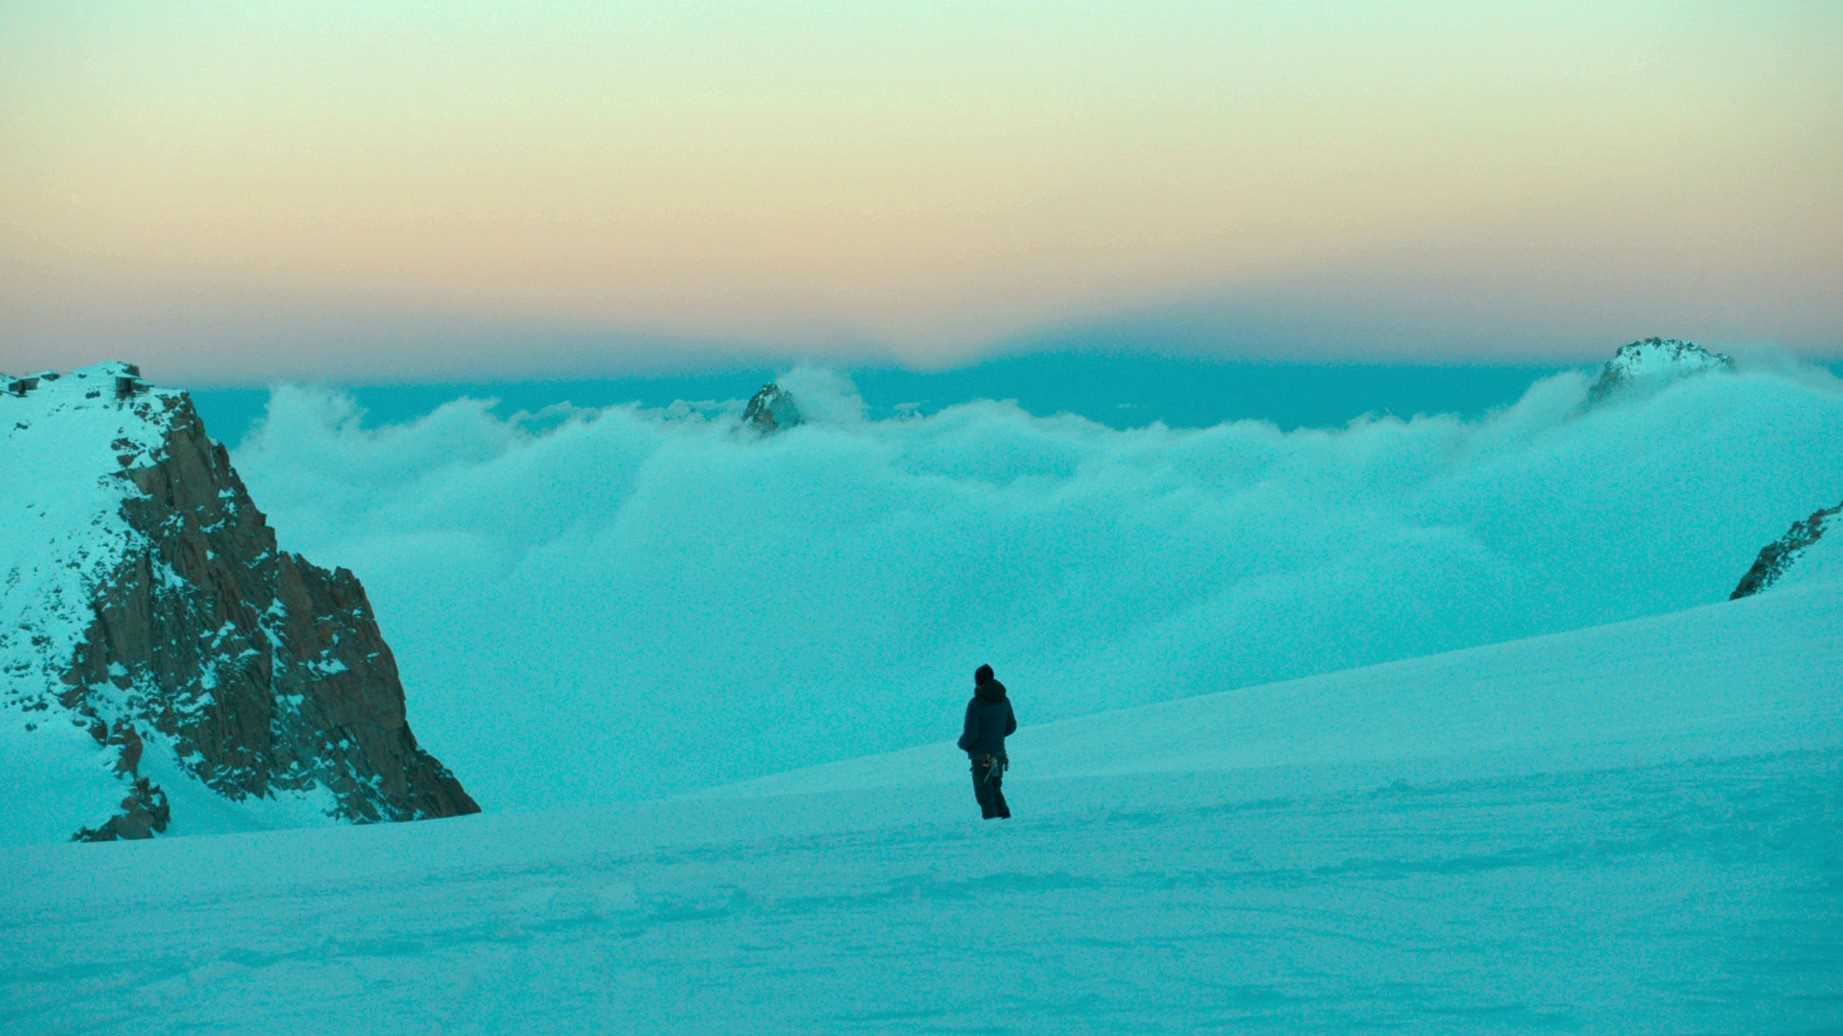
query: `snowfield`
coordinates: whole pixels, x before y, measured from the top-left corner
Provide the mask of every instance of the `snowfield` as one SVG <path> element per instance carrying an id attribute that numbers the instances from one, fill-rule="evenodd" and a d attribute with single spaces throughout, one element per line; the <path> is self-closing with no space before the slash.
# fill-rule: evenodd
<path id="1" fill-rule="evenodd" d="M 525 815 L 0 851 L 0 1030 L 14 1031 L 610 1032 L 1082 1032 L 1395 1028 L 1411 1031 L 1836 1031 L 1843 1022 L 1843 592 L 1826 582 L 1658 617 L 1032 727 L 1032 687 L 1012 687 L 1022 723 L 1009 792 L 1018 820 L 978 822 L 962 760 L 948 743 L 794 773 L 689 798 Z"/>

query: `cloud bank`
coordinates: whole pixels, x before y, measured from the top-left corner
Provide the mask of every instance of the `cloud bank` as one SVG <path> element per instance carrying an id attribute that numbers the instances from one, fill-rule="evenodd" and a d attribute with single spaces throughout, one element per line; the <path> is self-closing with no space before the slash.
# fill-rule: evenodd
<path id="1" fill-rule="evenodd" d="M 868 420 L 847 379 L 819 370 L 789 376 L 814 423 L 762 441 L 735 434 L 728 417 L 695 407 L 578 409 L 499 418 L 486 401 L 459 399 L 413 424 L 368 429 L 350 399 L 320 390 L 281 388 L 234 460 L 287 547 L 360 573 L 402 668 L 416 730 L 489 810 L 662 794 L 954 736 L 973 667 L 989 660 L 1012 689 L 1025 730 L 1017 755 L 1029 767 L 1028 725 L 1050 719 L 1661 612 L 1723 599 L 1762 544 L 1843 488 L 1843 383 L 1800 367 L 1691 379 L 1655 394 L 1580 413 L 1587 378 L 1571 372 L 1535 383 L 1515 405 L 1476 421 L 1439 416 L 1283 432 L 1263 422 L 1115 431 L 1076 417 L 1035 418 L 1006 403 L 972 402 L 920 419 Z"/>

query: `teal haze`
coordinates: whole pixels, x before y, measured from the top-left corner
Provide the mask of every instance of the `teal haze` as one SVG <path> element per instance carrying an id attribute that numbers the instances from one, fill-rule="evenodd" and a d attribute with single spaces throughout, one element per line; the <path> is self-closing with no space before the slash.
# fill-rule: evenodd
<path id="1" fill-rule="evenodd" d="M 928 413 L 977 399 L 1013 399 L 1026 411 L 1043 417 L 1069 412 L 1117 429 L 1161 423 L 1173 427 L 1206 427 L 1229 420 L 1265 420 L 1285 429 L 1338 426 L 1365 414 L 1400 416 L 1445 413 L 1473 416 L 1512 403 L 1532 381 L 1565 368 L 1557 366 L 1346 365 L 1231 362 L 1171 357 L 1068 353 L 1006 358 L 952 371 L 920 372 L 894 367 L 849 370 L 849 376 L 874 419 L 909 411 Z M 731 401 L 743 399 L 778 373 L 773 367 L 740 368 L 707 373 L 583 380 L 478 382 L 340 387 L 358 402 L 368 426 L 402 424 L 460 397 L 498 400 L 497 413 L 533 412 L 561 403 L 588 408 L 631 403 L 659 409 L 678 401 Z M 212 434 L 235 445 L 261 417 L 271 390 L 264 388 L 228 389 L 196 389 L 193 396 Z"/>

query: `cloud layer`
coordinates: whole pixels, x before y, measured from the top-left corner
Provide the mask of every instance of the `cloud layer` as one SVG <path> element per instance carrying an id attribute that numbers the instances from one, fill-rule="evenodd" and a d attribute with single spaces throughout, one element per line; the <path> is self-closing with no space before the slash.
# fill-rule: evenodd
<path id="1" fill-rule="evenodd" d="M 1762 544 L 1843 487 L 1843 386 L 1827 374 L 1795 369 L 1698 378 L 1582 414 L 1586 378 L 1569 373 L 1535 383 L 1516 405 L 1476 421 L 1437 416 L 1287 432 L 1253 421 L 1196 430 L 1111 430 L 1076 417 L 1035 418 L 1005 403 L 975 402 L 920 419 L 867 420 L 846 379 L 808 370 L 788 377 L 815 423 L 760 442 L 735 433 L 726 415 L 619 407 L 501 418 L 482 400 L 457 400 L 414 424 L 368 429 L 350 399 L 318 390 L 281 388 L 234 460 L 287 547 L 361 574 L 401 664 L 417 732 L 490 810 L 666 793 L 953 736 L 973 666 L 989 660 L 1012 688 L 1025 725 L 1066 716 L 1676 609 L 1723 599 Z"/>

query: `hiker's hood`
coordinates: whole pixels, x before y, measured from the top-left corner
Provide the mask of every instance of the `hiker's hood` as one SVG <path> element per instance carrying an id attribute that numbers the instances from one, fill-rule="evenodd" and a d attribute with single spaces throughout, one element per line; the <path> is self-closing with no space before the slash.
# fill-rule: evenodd
<path id="1" fill-rule="evenodd" d="M 991 703 L 1002 702 L 1006 700 L 1006 688 L 1001 682 L 994 678 L 976 686 L 975 695 L 978 700 Z"/>

